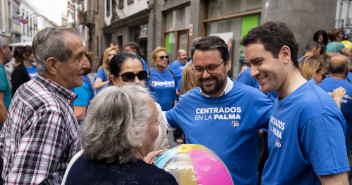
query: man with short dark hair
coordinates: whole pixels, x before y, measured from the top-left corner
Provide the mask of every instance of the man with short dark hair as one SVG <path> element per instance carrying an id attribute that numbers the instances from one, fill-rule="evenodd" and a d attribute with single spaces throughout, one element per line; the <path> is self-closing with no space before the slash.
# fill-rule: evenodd
<path id="1" fill-rule="evenodd" d="M 8 40 L 1 36 L 0 37 L 0 131 L 6 119 L 7 115 L 7 111 L 9 107 L 11 100 L 11 92 L 10 85 L 4 65 L 9 62 L 11 57 L 11 53 Z"/>
<path id="2" fill-rule="evenodd" d="M 169 66 L 169 68 L 173 73 L 175 77 L 176 83 L 176 88 L 178 92 L 177 94 L 181 91 L 182 75 L 183 70 L 185 66 L 188 61 L 188 58 L 187 51 L 183 49 L 179 49 L 177 52 L 176 57 L 177 57 Z"/>
<path id="3" fill-rule="evenodd" d="M 125 51 L 133 53 L 137 55 L 141 60 L 143 64 L 143 70 L 146 70 L 148 75 L 149 73 L 148 66 L 146 62 L 143 58 L 139 56 L 139 44 L 135 42 L 128 42 L 125 46 Z"/>
<path id="4" fill-rule="evenodd" d="M 181 96 L 179 101 L 175 107 L 166 113 L 166 116 L 169 124 L 172 128 L 181 129 L 184 131 L 187 143 L 204 145 L 214 151 L 222 160 L 226 165 L 230 173 L 235 184 L 257 184 L 258 129 L 267 127 L 271 111 L 272 103 L 263 93 L 252 87 L 242 84 L 230 79 L 227 75 L 230 64 L 228 49 L 226 44 L 221 38 L 214 36 L 209 36 L 199 40 L 195 46 L 193 57 L 193 65 L 196 82 L 199 87 L 189 91 L 185 94 Z"/>
<path id="5" fill-rule="evenodd" d="M 262 91 L 267 92 L 271 92 L 276 91 L 280 97 L 274 101 L 273 109 L 269 124 L 268 145 L 270 155 L 265 165 L 262 177 L 262 184 L 267 185 L 278 184 L 276 185 L 297 184 L 348 184 L 346 171 L 350 171 L 346 154 L 345 139 L 346 123 L 337 105 L 329 95 L 315 84 L 315 82 L 305 80 L 299 72 L 297 58 L 298 46 L 293 34 L 284 23 L 268 22 L 249 31 L 242 41 L 244 48 L 244 53 L 246 60 L 251 65 L 251 76 L 255 78 L 259 83 Z"/>
<path id="6" fill-rule="evenodd" d="M 37 77 L 19 87 L 10 105 L 8 116 L 3 129 L 0 135 L 0 146 L 1 156 L 4 162 L 2 177 L 6 184 L 61 184 L 62 179 L 68 164 L 71 159 L 81 148 L 79 128 L 74 112 L 72 108 L 72 104 L 77 95 L 70 91 L 70 90 L 83 84 L 83 74 L 91 67 L 84 53 L 85 49 L 78 33 L 74 28 L 56 27 L 49 27 L 40 31 L 35 37 L 33 41 L 33 51 L 38 71 Z"/>
<path id="7" fill-rule="evenodd" d="M 306 47 L 306 51 L 304 55 L 303 57 L 302 55 L 302 57 L 298 59 L 298 63 L 299 62 L 305 57 L 314 57 L 316 58 L 320 56 L 321 51 L 321 47 L 322 47 L 318 42 L 314 41 L 310 41 L 310 43 L 309 41 Z"/>

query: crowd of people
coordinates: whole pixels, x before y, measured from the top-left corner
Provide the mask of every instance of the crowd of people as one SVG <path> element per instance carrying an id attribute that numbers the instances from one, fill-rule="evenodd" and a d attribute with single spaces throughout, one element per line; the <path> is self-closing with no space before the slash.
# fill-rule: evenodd
<path id="1" fill-rule="evenodd" d="M 0 36 L 0 124 L 2 128 L 0 134 L 1 175 L 2 183 L 9 184 L 120 184 L 128 183 L 141 184 L 177 184 L 175 177 L 154 165 L 154 159 L 169 147 L 167 132 L 173 132 L 176 143 L 198 144 L 206 146 L 217 154 L 226 166 L 235 184 L 348 184 L 352 179 L 352 173 L 349 173 L 352 162 L 351 142 L 352 124 L 352 84 L 349 80 L 351 49 L 341 43 L 343 35 L 340 29 L 335 29 L 327 33 L 323 30 L 317 31 L 308 43 L 303 56 L 298 56 L 298 45 L 293 34 L 285 23 L 277 22 L 268 22 L 250 30 L 241 42 L 247 66 L 235 80 L 230 77 L 232 42 L 227 43 L 218 36 L 197 37 L 192 43 L 190 59 L 185 49 L 178 49 L 176 59 L 170 63 L 169 50 L 160 46 L 153 49 L 150 69 L 139 53 L 139 44 L 129 41 L 122 50 L 113 42 L 104 52 L 96 69 L 92 70 L 94 57 L 91 52 L 87 52 L 75 28 L 52 27 L 42 30 L 35 36 L 32 46 L 18 47 L 13 50 L 14 69 L 9 76 L 4 67 L 11 59 L 10 41 Z M 258 159 L 258 142 L 264 138 L 265 148 L 262 158 Z M 93 84 L 87 76 L 92 71 L 96 71 Z"/>

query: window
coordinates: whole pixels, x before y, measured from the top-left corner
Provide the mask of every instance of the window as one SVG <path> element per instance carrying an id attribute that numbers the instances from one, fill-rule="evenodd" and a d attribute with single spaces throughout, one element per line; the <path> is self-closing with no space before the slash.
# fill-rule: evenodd
<path id="1" fill-rule="evenodd" d="M 230 52 L 231 62 L 231 68 L 228 75 L 233 78 L 237 80 L 237 76 L 240 71 L 241 67 L 245 64 L 243 53 L 243 46 L 240 45 L 241 39 L 247 34 L 250 29 L 259 25 L 261 9 L 261 0 L 204 0 L 203 6 L 203 17 L 202 36 L 216 35 L 224 39 L 227 44 L 231 38 L 232 42 L 232 48 Z"/>
<path id="2" fill-rule="evenodd" d="M 111 8 L 110 7 L 110 0 L 106 0 L 106 17 L 110 17 Z"/>
<path id="3" fill-rule="evenodd" d="M 166 48 L 169 53 L 170 59 L 170 63 L 171 61 L 176 59 L 176 53 L 178 49 L 184 49 L 188 52 L 189 38 L 188 34 L 190 22 L 190 7 L 189 5 L 181 8 L 170 11 L 164 13 L 164 43 Z"/>
<path id="4" fill-rule="evenodd" d="M 119 9 L 123 9 L 124 7 L 124 0 L 119 0 L 118 7 Z"/>

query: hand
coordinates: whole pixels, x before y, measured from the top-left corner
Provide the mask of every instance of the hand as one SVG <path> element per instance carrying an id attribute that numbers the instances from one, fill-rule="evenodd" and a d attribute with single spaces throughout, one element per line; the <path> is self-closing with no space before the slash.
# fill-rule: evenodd
<path id="1" fill-rule="evenodd" d="M 153 151 L 148 153 L 147 156 L 145 156 L 143 160 L 146 162 L 146 163 L 155 165 L 154 158 L 155 160 L 156 156 L 161 155 L 162 155 L 162 154 L 166 149 L 164 148 L 159 150 Z"/>
<path id="2" fill-rule="evenodd" d="M 335 98 L 340 99 L 342 100 L 346 93 L 346 89 L 345 89 L 341 87 L 334 89 L 333 94 L 332 92 L 332 96 L 335 100 Z"/>

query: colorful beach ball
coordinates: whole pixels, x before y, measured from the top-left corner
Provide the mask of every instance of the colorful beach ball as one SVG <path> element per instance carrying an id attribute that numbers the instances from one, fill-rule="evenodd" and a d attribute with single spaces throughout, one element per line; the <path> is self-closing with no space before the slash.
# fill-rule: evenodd
<path id="1" fill-rule="evenodd" d="M 164 153 L 155 160 L 156 166 L 160 168 L 173 175 L 177 181 L 181 185 L 213 185 L 217 184 L 226 185 L 233 185 L 232 177 L 226 166 L 216 154 L 205 146 L 193 144 L 183 144 L 165 151 Z"/>
<path id="2" fill-rule="evenodd" d="M 345 40 L 341 41 L 342 45 L 343 43 L 345 47 L 348 48 L 352 48 L 352 43 L 351 42 L 347 40 Z"/>

